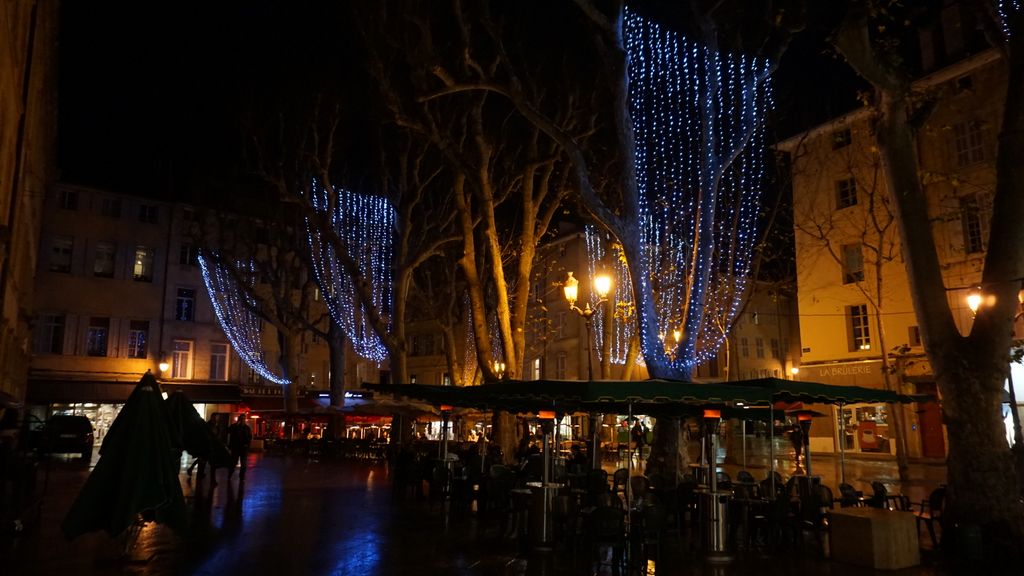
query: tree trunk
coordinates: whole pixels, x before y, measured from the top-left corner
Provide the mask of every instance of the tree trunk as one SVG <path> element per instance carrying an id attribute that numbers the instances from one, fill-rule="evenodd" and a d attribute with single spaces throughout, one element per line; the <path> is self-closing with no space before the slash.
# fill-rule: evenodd
<path id="1" fill-rule="evenodd" d="M 329 380 L 331 405 L 335 407 L 344 407 L 345 379 L 345 336 L 344 331 L 336 322 L 330 321 L 328 330 L 329 360 L 330 371 Z"/>
<path id="2" fill-rule="evenodd" d="M 278 336 L 281 372 L 290 383 L 283 385 L 284 409 L 287 414 L 294 414 L 298 412 L 298 402 L 301 379 L 299 368 L 300 363 L 299 358 L 301 332 L 296 332 L 278 327 L 277 332 Z"/>

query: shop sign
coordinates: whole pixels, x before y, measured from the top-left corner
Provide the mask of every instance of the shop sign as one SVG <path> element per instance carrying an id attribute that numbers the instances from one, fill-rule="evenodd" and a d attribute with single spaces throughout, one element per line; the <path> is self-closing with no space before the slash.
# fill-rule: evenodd
<path id="1" fill-rule="evenodd" d="M 868 387 L 873 388 L 881 388 L 884 384 L 881 361 L 838 363 L 823 365 L 802 365 L 801 370 L 801 379 L 835 385 Z"/>

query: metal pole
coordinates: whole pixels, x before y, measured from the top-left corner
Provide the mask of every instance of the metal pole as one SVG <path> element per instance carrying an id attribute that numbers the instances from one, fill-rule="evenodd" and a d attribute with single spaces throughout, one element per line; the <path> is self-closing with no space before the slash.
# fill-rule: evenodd
<path id="1" fill-rule="evenodd" d="M 592 446 L 591 450 L 592 462 L 592 468 L 596 469 L 600 468 L 600 438 L 602 415 L 600 414 L 591 414 Z"/>
<path id="2" fill-rule="evenodd" d="M 746 425 L 746 420 L 740 420 L 741 426 L 742 455 L 742 467 L 744 470 L 747 468 L 746 447 L 746 435 L 745 431 Z"/>
<path id="3" fill-rule="evenodd" d="M 839 440 L 840 448 L 841 460 L 840 464 L 841 468 L 841 483 L 846 483 L 845 474 L 845 420 L 844 405 L 841 401 L 839 404 L 839 414 L 840 436 Z"/>
<path id="4" fill-rule="evenodd" d="M 593 381 L 593 356 L 591 346 L 591 316 L 585 314 L 585 325 L 587 337 L 587 342 L 586 346 L 588 365 L 588 381 Z"/>
<path id="5" fill-rule="evenodd" d="M 770 481 L 771 497 L 774 499 L 776 495 L 775 476 L 774 438 L 774 401 L 770 405 L 770 417 L 768 425 L 769 431 L 769 465 L 770 471 L 769 475 Z"/>
<path id="6" fill-rule="evenodd" d="M 1021 423 L 1013 381 L 1012 374 L 1012 364 L 1007 376 L 1008 384 L 1008 394 L 1011 407 L 1011 413 L 1014 431 L 1014 447 L 1024 446 L 1024 435 L 1022 431 Z"/>

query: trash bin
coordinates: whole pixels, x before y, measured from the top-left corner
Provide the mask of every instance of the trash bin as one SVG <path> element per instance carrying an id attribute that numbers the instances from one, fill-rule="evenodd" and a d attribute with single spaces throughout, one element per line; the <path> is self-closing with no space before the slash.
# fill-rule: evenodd
<path id="1" fill-rule="evenodd" d="M 565 485 L 560 483 L 549 483 L 545 485 L 540 482 L 530 482 L 526 484 L 532 493 L 529 515 L 529 538 L 532 545 L 535 549 L 549 549 L 553 547 L 554 540 L 553 533 L 553 524 L 552 503 L 556 494 Z"/>
<path id="2" fill-rule="evenodd" d="M 731 494 L 727 492 L 716 492 L 704 491 L 699 494 L 698 500 L 699 512 L 702 525 L 701 529 L 702 541 L 707 556 L 722 557 L 727 556 L 728 520 L 727 515 Z"/>

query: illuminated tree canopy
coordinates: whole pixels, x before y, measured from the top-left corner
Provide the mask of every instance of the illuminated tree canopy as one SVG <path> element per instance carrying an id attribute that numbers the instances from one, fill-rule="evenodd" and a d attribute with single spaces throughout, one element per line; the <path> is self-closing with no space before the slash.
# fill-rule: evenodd
<path id="1" fill-rule="evenodd" d="M 315 181 L 310 188 L 309 200 L 313 210 L 328 222 L 333 232 L 342 241 L 347 252 L 344 256 L 354 262 L 359 271 L 358 276 L 370 286 L 373 306 L 378 310 L 387 310 L 391 307 L 393 280 L 393 259 L 396 212 L 388 200 L 383 197 L 357 193 L 341 188 L 332 188 Z M 388 350 L 371 324 L 357 292 L 353 275 L 344 269 L 342 255 L 335 244 L 325 238 L 320 227 L 314 225 L 306 218 L 308 241 L 316 280 L 333 321 L 342 327 L 357 354 L 366 359 L 381 362 L 388 358 Z"/>
<path id="2" fill-rule="evenodd" d="M 256 279 L 255 269 L 252 263 L 238 262 L 232 268 L 219 261 L 217 254 L 203 252 L 197 257 L 204 282 L 220 325 L 234 350 L 244 362 L 261 376 L 269 381 L 279 384 L 289 384 L 289 379 L 277 374 L 266 365 L 262 337 L 261 320 L 257 312 L 257 301 L 252 295 Z M 243 287 L 240 282 L 248 284 Z"/>

